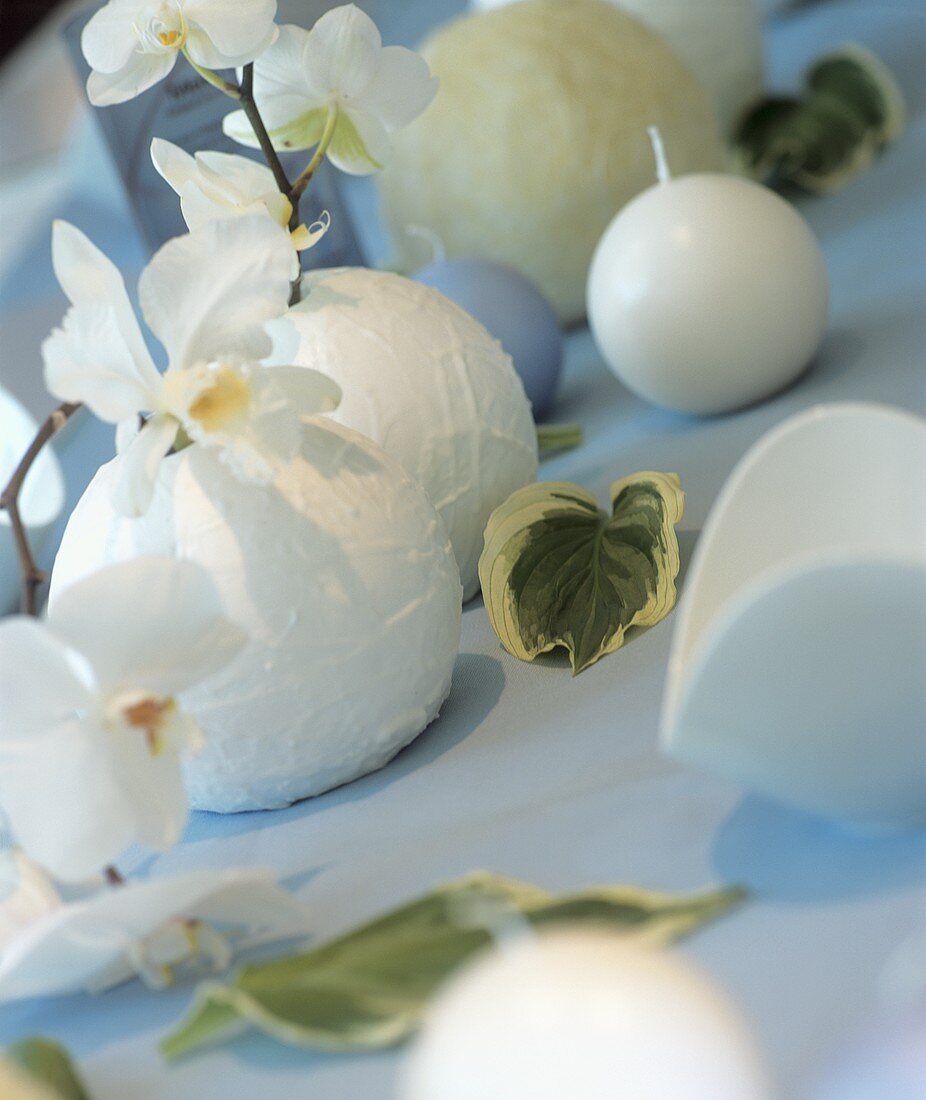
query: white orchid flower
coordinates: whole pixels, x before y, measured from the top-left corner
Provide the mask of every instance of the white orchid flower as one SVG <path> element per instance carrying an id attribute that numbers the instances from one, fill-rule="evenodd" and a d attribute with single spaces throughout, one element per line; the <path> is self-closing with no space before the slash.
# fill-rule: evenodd
<path id="1" fill-rule="evenodd" d="M 254 96 L 276 149 L 307 149 L 321 144 L 334 165 L 347 173 L 363 175 L 382 167 L 391 152 L 390 134 L 414 121 L 428 106 L 436 93 L 438 83 L 421 56 L 401 46 L 382 47 L 380 34 L 372 20 L 353 4 L 331 9 L 308 32 L 294 25 L 283 26 L 276 42 L 256 61 L 254 69 Z M 242 110 L 225 117 L 224 130 L 230 137 L 255 148 L 258 141 Z"/>
<path id="2" fill-rule="evenodd" d="M 59 901 L 56 907 L 0 939 L 0 1002 L 81 992 L 102 992 L 137 975 L 157 989 L 172 984 L 179 968 L 192 964 L 196 969 L 223 970 L 229 965 L 236 945 L 306 932 L 307 912 L 304 906 L 277 885 L 268 870 L 248 869 L 167 876 L 100 890 L 74 901 Z"/>
<path id="3" fill-rule="evenodd" d="M 194 230 L 210 221 L 230 219 L 266 211 L 275 222 L 288 232 L 293 209 L 290 199 L 278 190 L 273 174 L 268 168 L 247 157 L 217 152 L 201 151 L 192 156 L 171 142 L 156 137 L 151 144 L 151 155 L 155 168 L 180 198 L 182 214 L 189 229 Z M 326 210 L 318 220 L 308 226 L 301 224 L 289 234 L 295 253 L 313 247 L 330 228 L 330 216 Z M 291 276 L 299 277 L 299 257 L 295 254 Z"/>
<path id="4" fill-rule="evenodd" d="M 278 29 L 274 24 L 277 0 L 148 0 L 110 0 L 89 20 L 80 38 L 83 54 L 92 71 L 86 86 L 90 102 L 96 106 L 114 105 L 132 99 L 166 77 L 171 71 L 182 52 L 194 66 L 208 71 L 239 67 L 252 61 L 276 40 Z"/>
<path id="5" fill-rule="evenodd" d="M 289 235 L 261 213 L 226 221 L 210 222 L 161 248 L 140 277 L 139 295 L 144 318 L 167 349 L 169 363 L 164 375 L 159 374 L 148 351 L 118 271 L 75 227 L 56 221 L 52 238 L 55 273 L 72 306 L 60 327 L 43 344 L 46 386 L 60 400 L 85 402 L 99 418 L 117 424 L 117 450 L 125 457 L 115 493 L 115 506 L 126 515 L 141 515 L 150 504 L 161 459 L 172 449 L 180 429 L 195 443 L 214 448 L 240 479 L 264 484 L 272 479 L 275 461 L 288 461 L 299 447 L 303 419 L 335 408 L 341 396 L 337 385 L 320 373 L 300 367 L 265 368 L 258 363 L 273 347 L 264 323 L 283 314 L 288 306 L 292 253 Z M 153 414 L 139 432 L 141 413 Z"/>
<path id="6" fill-rule="evenodd" d="M 197 748 L 201 738 L 197 725 L 183 712 L 175 697 L 225 666 L 244 646 L 246 635 L 224 617 L 220 598 L 207 572 L 196 564 L 149 555 L 102 569 L 61 592 L 45 622 L 19 616 L 0 621 L 0 802 L 17 842 L 30 858 L 62 881 L 80 881 L 111 865 L 132 842 L 163 851 L 178 842 L 189 813 L 181 771 L 181 755 Z"/>

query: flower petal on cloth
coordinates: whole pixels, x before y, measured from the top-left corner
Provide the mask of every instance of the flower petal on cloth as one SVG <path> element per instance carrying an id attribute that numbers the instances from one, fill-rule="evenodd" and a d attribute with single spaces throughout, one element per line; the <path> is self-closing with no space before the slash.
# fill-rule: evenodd
<path id="1" fill-rule="evenodd" d="M 259 360 L 270 352 L 270 341 L 264 329 L 265 322 L 284 313 L 288 304 L 292 248 L 288 234 L 266 216 L 254 215 L 230 221 L 211 222 L 163 246 L 143 272 L 139 284 L 140 302 L 148 323 L 169 352 L 171 368 L 182 368 L 208 362 L 242 362 Z"/>
<path id="2" fill-rule="evenodd" d="M 153 496 L 160 463 L 174 444 L 179 426 L 178 422 L 171 416 L 157 415 L 147 421 L 143 430 L 131 432 L 133 425 L 137 428 L 137 417 L 121 422 L 117 431 L 117 450 L 123 457 L 119 477 L 113 489 L 113 505 L 120 514 L 128 518 L 134 518 L 144 514 L 150 506 Z"/>
<path id="3" fill-rule="evenodd" d="M 133 840 L 134 815 L 113 775 L 106 734 L 101 725 L 96 699 L 78 677 L 66 647 L 34 619 L 15 617 L 0 623 L 0 686 L 4 704 L 0 711 L 0 799 L 21 849 L 58 879 L 76 881 L 92 876 L 114 860 Z M 92 800 L 83 797 L 89 787 L 95 792 Z"/>
<path id="4" fill-rule="evenodd" d="M 113 73 L 107 73 L 94 70 L 89 75 L 86 87 L 89 100 L 93 106 L 101 107 L 119 104 L 136 97 L 163 79 L 172 71 L 178 56 L 176 50 L 162 53 L 150 53 L 134 52 L 124 67 Z"/>
<path id="5" fill-rule="evenodd" d="M 86 403 L 98 418 L 111 423 L 116 423 L 141 411 L 153 409 L 157 405 L 160 377 L 155 370 L 151 380 L 147 371 L 139 371 L 118 324 L 116 312 L 112 305 L 73 306 L 65 316 L 62 327 L 56 330 L 43 342 L 44 378 L 48 390 L 62 401 Z"/>
<path id="6" fill-rule="evenodd" d="M 234 4 L 225 0 L 183 0 L 182 10 L 189 27 L 187 47 L 193 60 L 207 68 L 222 68 L 237 67 L 253 60 L 260 55 L 276 40 L 278 29 L 274 22 L 277 9 L 277 0 L 235 0 Z"/>
<path id="7" fill-rule="evenodd" d="M 391 46 L 381 49 L 377 71 L 359 99 L 358 104 L 374 112 L 388 131 L 394 131 L 411 123 L 429 106 L 437 93 L 439 82 L 437 77 L 432 76 L 428 65 L 423 57 L 411 50 L 398 46 Z"/>
<path id="8" fill-rule="evenodd" d="M 303 47 L 303 69 L 314 88 L 326 91 L 336 89 L 340 95 L 348 99 L 360 96 L 371 82 L 376 72 L 382 43 L 379 31 L 372 19 L 353 3 L 331 9 L 321 16 L 309 32 Z"/>
<path id="9" fill-rule="evenodd" d="M 246 927 L 250 933 L 267 937 L 294 934 L 307 929 L 307 909 L 275 884 L 269 871 L 251 869 L 215 872 L 200 872 L 154 879 L 101 892 L 87 900 L 66 905 L 32 924 L 0 955 L 0 1002 L 39 996 L 63 995 L 97 985 L 102 975 L 127 974 L 126 959 L 133 944 L 148 937 L 172 919 L 200 920 Z"/>
<path id="10" fill-rule="evenodd" d="M 165 697 L 175 696 L 222 668 L 240 651 L 248 637 L 226 618 L 220 596 L 207 570 L 195 563 L 150 554 L 107 567 L 66 588 L 57 595 L 48 618 L 48 628 L 86 657 L 100 685 L 108 692 L 146 690 Z"/>
<path id="11" fill-rule="evenodd" d="M 114 309 L 119 329 L 130 351 L 138 373 L 145 385 L 157 387 L 160 377 L 149 353 L 133 310 L 121 275 L 113 263 L 77 227 L 57 219 L 53 224 L 52 243 L 52 258 L 55 275 L 63 291 L 73 306 L 96 305 L 108 305 Z"/>

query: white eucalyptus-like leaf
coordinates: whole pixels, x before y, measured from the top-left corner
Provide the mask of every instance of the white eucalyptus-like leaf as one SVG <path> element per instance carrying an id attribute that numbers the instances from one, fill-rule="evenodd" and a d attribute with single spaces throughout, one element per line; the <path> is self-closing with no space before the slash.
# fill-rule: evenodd
<path id="1" fill-rule="evenodd" d="M 611 926 L 660 944 L 680 937 L 722 914 L 745 897 L 737 888 L 688 897 L 677 897 L 622 887 L 605 887 L 557 897 L 531 885 L 482 872 L 448 884 L 327 944 L 273 962 L 246 967 L 231 985 L 205 985 L 188 1019 L 163 1042 L 162 1050 L 171 1059 L 226 1038 L 249 1025 L 284 1043 L 324 1050 L 369 1050 L 390 1046 L 405 1039 L 418 1026 L 430 998 L 452 971 L 492 942 L 492 925 L 505 926 L 513 922 L 528 927 L 563 923 Z"/>

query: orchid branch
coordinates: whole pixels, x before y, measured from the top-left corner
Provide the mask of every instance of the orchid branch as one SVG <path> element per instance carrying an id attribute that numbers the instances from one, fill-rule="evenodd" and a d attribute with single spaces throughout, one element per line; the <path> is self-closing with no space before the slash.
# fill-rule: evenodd
<path id="1" fill-rule="evenodd" d="M 273 145 L 253 96 L 253 87 L 254 65 L 250 63 L 244 67 L 238 98 L 257 139 L 265 159 L 273 174 L 280 192 L 289 196 L 291 191 L 291 185 Z M 294 203 L 294 218 L 298 214 Z"/>
<path id="2" fill-rule="evenodd" d="M 37 589 L 47 580 L 46 575 L 39 567 L 33 555 L 19 508 L 19 497 L 24 483 L 35 461 L 45 446 L 82 406 L 78 403 L 65 402 L 53 411 L 40 428 L 0 496 L 0 509 L 5 510 L 9 516 L 22 574 L 21 609 L 23 614 L 33 616 L 37 614 Z"/>
<path id="3" fill-rule="evenodd" d="M 307 166 L 293 184 L 289 196 L 295 210 L 298 202 L 319 167 L 323 161 L 335 132 L 339 116 L 339 109 L 335 103 L 329 106 L 324 129 L 315 151 Z"/>

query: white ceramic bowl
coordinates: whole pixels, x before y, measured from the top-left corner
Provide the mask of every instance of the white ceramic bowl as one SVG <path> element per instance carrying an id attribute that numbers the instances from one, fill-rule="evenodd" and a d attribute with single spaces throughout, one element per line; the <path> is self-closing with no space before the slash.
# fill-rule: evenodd
<path id="1" fill-rule="evenodd" d="M 20 512 L 27 529 L 32 550 L 35 555 L 40 551 L 50 529 L 62 511 L 65 499 L 64 483 L 59 464 L 51 448 L 46 447 L 35 462 L 20 495 Z M 38 426 L 23 406 L 0 386 L 0 489 L 5 487 L 36 433 Z M 19 605 L 21 572 L 8 514 L 0 510 L 0 615 L 14 611 Z"/>
<path id="2" fill-rule="evenodd" d="M 719 496 L 699 540 L 678 611 L 661 724 L 666 752 L 804 809 L 869 827 L 900 827 L 926 823 L 926 421 L 903 411 L 869 404 L 840 404 L 814 408 L 784 422 L 761 439 L 739 463 Z"/>

